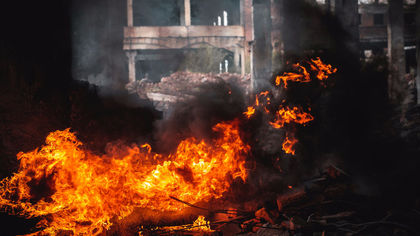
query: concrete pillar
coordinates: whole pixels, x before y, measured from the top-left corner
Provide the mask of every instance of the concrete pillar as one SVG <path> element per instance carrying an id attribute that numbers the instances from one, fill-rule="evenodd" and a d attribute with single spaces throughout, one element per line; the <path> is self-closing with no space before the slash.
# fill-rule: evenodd
<path id="1" fill-rule="evenodd" d="M 133 0 L 127 0 L 127 25 L 128 27 L 132 27 L 133 25 Z"/>
<path id="2" fill-rule="evenodd" d="M 240 53 L 241 63 L 240 62 L 241 66 L 240 64 L 241 68 L 241 74 L 242 76 L 245 75 L 246 64 L 244 63 L 246 62 L 245 59 L 246 61 L 245 56 L 245 48 L 242 48 Z"/>
<path id="3" fill-rule="evenodd" d="M 392 101 L 397 104 L 401 104 L 405 98 L 406 88 L 404 88 L 406 83 L 404 79 L 405 74 L 405 62 L 404 39 L 404 35 L 403 0 L 389 0 L 389 10 L 388 14 L 389 18 L 388 31 L 388 51 L 390 71 L 391 75 L 388 81 L 389 95 Z"/>
<path id="4" fill-rule="evenodd" d="M 303 53 L 302 44 L 302 34 L 305 34 L 301 31 L 304 27 L 304 11 L 302 10 L 304 5 L 304 0 L 295 0 L 291 1 L 285 0 L 279 4 L 282 4 L 281 9 L 281 14 L 283 19 L 280 23 L 280 25 L 282 36 L 282 40 L 284 47 L 284 52 L 283 59 L 286 61 L 294 61 Z"/>
<path id="5" fill-rule="evenodd" d="M 354 55 L 360 55 L 359 42 L 359 23 L 358 4 L 358 0 L 335 0 L 331 3 L 334 3 L 334 10 L 335 14 L 339 20 L 343 27 L 350 36 L 352 38 L 347 43 L 347 47 L 351 50 Z"/>
<path id="6" fill-rule="evenodd" d="M 283 45 L 284 45 L 282 37 L 282 23 L 284 19 L 282 18 L 284 17 L 282 13 L 283 11 L 283 0 L 271 0 L 271 8 L 272 30 L 272 34 L 273 58 L 272 64 L 273 66 L 273 71 L 279 71 L 282 67 L 284 63 L 283 54 Z"/>
<path id="7" fill-rule="evenodd" d="M 252 53 L 253 60 L 252 64 L 253 70 L 251 75 L 254 91 L 258 91 L 270 87 L 270 81 L 272 74 L 272 56 L 271 33 L 271 0 L 253 0 L 253 35 L 254 43 Z"/>
<path id="8" fill-rule="evenodd" d="M 244 8 L 245 6 L 244 7 L 244 3 L 245 5 L 244 0 L 240 0 L 240 25 L 244 26 L 244 21 L 245 23 L 244 18 Z"/>
<path id="9" fill-rule="evenodd" d="M 128 58 L 128 68 L 129 82 L 135 82 L 136 80 L 136 72 L 135 65 L 137 53 L 137 51 L 127 51 L 126 54 Z"/>
<path id="10" fill-rule="evenodd" d="M 178 6 L 180 10 L 180 25 L 185 26 L 185 13 L 184 0 L 178 0 L 177 3 Z"/>
<path id="11" fill-rule="evenodd" d="M 236 47 L 234 49 L 234 62 L 235 68 L 239 69 L 240 67 L 240 48 Z"/>
<path id="12" fill-rule="evenodd" d="M 184 10 L 185 20 L 185 24 L 186 26 L 190 26 L 191 24 L 191 9 L 190 0 L 184 0 Z"/>

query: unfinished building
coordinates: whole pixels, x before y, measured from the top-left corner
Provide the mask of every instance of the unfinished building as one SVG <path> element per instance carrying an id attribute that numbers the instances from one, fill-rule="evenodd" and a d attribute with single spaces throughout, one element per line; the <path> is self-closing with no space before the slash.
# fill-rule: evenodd
<path id="1" fill-rule="evenodd" d="M 251 0 L 223 0 L 211 1 L 189 0 L 127 0 L 127 25 L 124 30 L 124 42 L 123 47 L 128 57 L 128 70 L 130 82 L 146 78 L 152 81 L 158 81 L 162 77 L 183 68 L 189 68 L 185 65 L 186 57 L 192 53 L 197 53 L 201 50 L 214 51 L 223 51 L 224 58 L 214 58 L 219 61 L 204 62 L 211 65 L 210 71 L 217 72 L 237 72 L 245 75 L 246 65 L 250 61 L 248 43 L 251 39 L 252 30 L 251 23 Z"/>

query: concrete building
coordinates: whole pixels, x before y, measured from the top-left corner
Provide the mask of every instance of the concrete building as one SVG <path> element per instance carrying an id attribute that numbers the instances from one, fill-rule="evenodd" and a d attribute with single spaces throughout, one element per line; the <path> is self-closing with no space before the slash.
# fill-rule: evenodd
<path id="1" fill-rule="evenodd" d="M 186 53 L 204 48 L 211 48 L 217 50 L 224 50 L 228 56 L 220 62 L 220 72 L 237 72 L 242 74 L 251 73 L 254 88 L 263 87 L 273 68 L 278 70 L 282 63 L 277 63 L 285 51 L 293 51 L 293 45 L 303 38 L 311 38 L 312 44 L 322 44 L 324 39 L 318 34 L 314 34 L 316 38 L 305 35 L 296 35 L 295 27 L 299 27 L 299 19 L 291 19 L 293 23 L 288 28 L 284 26 L 289 13 L 284 10 L 288 1 L 284 0 L 179 0 L 127 0 L 127 24 L 124 30 L 124 37 L 123 48 L 128 58 L 128 70 L 130 82 L 144 78 L 148 78 L 157 82 L 161 77 L 181 69 Z M 354 37 L 359 39 L 359 44 L 354 47 L 360 54 L 362 58 L 372 55 L 386 55 L 388 50 L 389 28 L 388 19 L 389 7 L 388 0 L 361 0 L 353 5 L 354 14 L 349 12 L 344 0 L 300 0 L 310 4 L 320 4 L 325 6 L 342 20 L 344 25 L 354 33 Z M 416 64 L 415 1 L 411 0 L 404 0 L 404 43 L 406 54 L 406 68 L 408 73 Z M 296 51 L 304 51 L 304 48 L 295 48 Z M 286 35 L 282 35 L 284 31 L 288 31 Z M 359 13 L 357 24 L 357 12 Z M 292 39 L 287 41 L 288 37 Z"/>
<path id="2" fill-rule="evenodd" d="M 249 71 L 250 53 L 249 43 L 252 39 L 252 0 L 214 0 L 210 1 L 192 0 L 127 0 L 127 25 L 124 29 L 124 39 L 123 48 L 128 58 L 129 81 L 131 82 L 146 77 L 158 77 L 165 73 L 175 72 L 179 67 L 186 52 L 208 47 L 225 50 L 230 57 L 220 62 L 222 71 L 231 70 L 244 74 Z"/>
<path id="3" fill-rule="evenodd" d="M 369 57 L 375 55 L 384 55 L 388 54 L 388 43 L 390 35 L 389 32 L 389 2 L 384 0 L 380 1 L 369 1 L 365 0 L 360 2 L 359 7 L 359 25 L 360 41 L 361 57 Z M 406 59 L 406 72 L 410 72 L 410 68 L 416 68 L 416 25 L 415 18 L 416 16 L 415 1 L 408 1 L 404 1 L 403 15 L 404 25 L 403 29 L 404 39 L 404 47 Z"/>

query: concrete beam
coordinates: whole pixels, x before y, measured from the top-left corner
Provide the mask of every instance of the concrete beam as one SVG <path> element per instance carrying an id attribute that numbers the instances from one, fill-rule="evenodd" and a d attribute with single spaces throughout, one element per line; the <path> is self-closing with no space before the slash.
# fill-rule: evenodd
<path id="1" fill-rule="evenodd" d="M 166 49 L 174 49 L 197 48 L 201 48 L 205 46 L 211 46 L 219 48 L 224 48 L 228 50 L 231 48 L 237 47 L 237 45 L 244 45 L 244 37 L 194 37 L 190 38 L 174 37 L 168 38 L 129 38 L 124 40 L 123 50 L 143 50 Z"/>
<path id="2" fill-rule="evenodd" d="M 180 37 L 184 38 L 193 37 L 244 37 L 245 35 L 243 27 L 238 25 L 233 25 L 231 26 L 226 26 L 222 27 L 214 26 L 188 26 L 190 27 L 182 26 L 168 26 L 156 27 L 152 26 L 132 27 L 126 27 L 124 30 L 124 38 L 165 38 Z"/>

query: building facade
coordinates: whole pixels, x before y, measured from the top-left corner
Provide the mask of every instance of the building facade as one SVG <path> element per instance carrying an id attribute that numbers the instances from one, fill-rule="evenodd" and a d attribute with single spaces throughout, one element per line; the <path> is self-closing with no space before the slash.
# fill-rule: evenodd
<path id="1" fill-rule="evenodd" d="M 148 76 L 155 71 L 170 73 L 178 69 L 185 53 L 204 48 L 224 49 L 231 57 L 220 63 L 222 72 L 228 71 L 228 67 L 239 73 L 246 74 L 246 65 L 250 60 L 249 46 L 247 42 L 251 41 L 252 32 L 252 0 L 219 0 L 211 1 L 189 0 L 176 0 L 170 1 L 156 0 L 152 1 L 146 0 L 127 0 L 127 25 L 124 29 L 124 39 L 123 48 L 128 58 L 129 81 L 131 82 Z"/>

